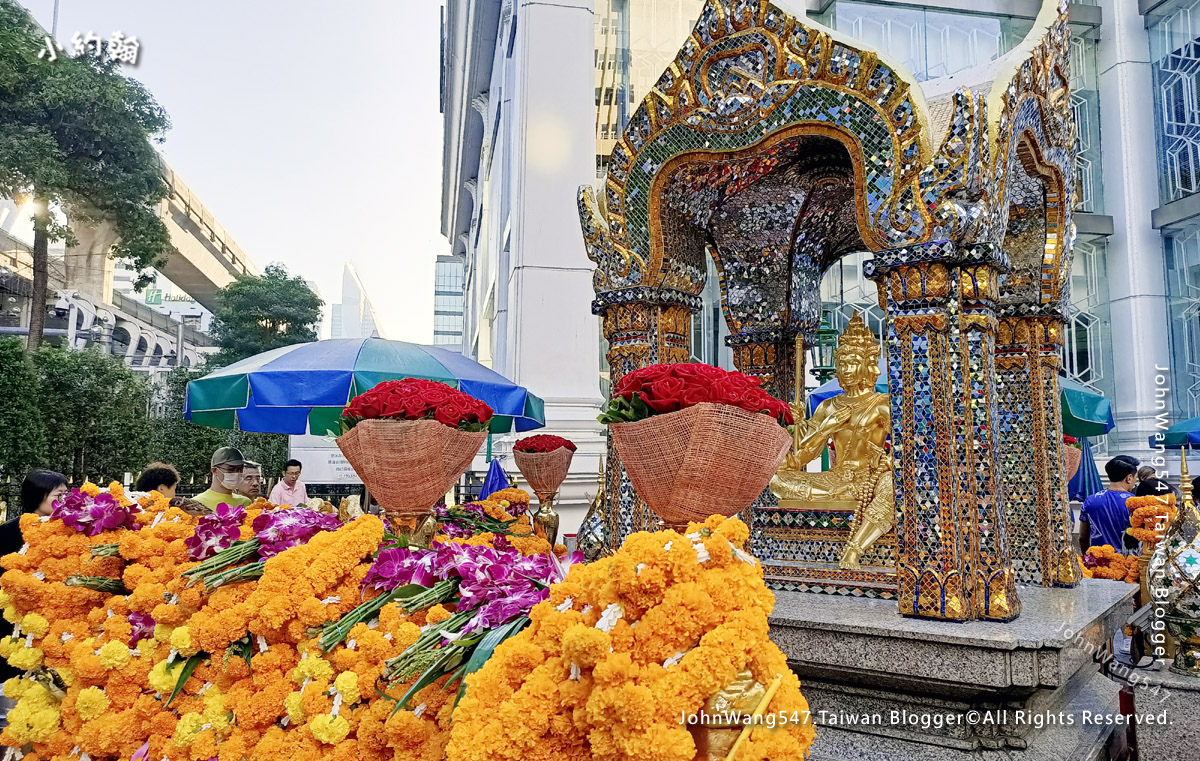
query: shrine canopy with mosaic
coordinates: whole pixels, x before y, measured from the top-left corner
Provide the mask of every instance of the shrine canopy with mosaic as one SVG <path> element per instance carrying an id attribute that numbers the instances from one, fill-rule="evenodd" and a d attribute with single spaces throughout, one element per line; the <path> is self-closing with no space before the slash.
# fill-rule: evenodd
<path id="1" fill-rule="evenodd" d="M 595 263 L 593 311 L 602 318 L 613 384 L 642 367 L 690 361 L 692 315 L 699 309 L 711 258 L 735 367 L 793 408 L 792 443 L 770 485 L 743 514 L 768 584 L 777 589 L 895 600 L 901 614 L 947 620 L 1011 620 L 1021 613 L 1017 585 L 1074 586 L 1081 577 L 1078 554 L 1071 548 L 1057 374 L 1074 234 L 1074 121 L 1069 105 L 1069 35 L 1066 0 L 1045 0 L 1027 38 L 1008 54 L 955 78 L 921 83 L 875 51 L 763 1 L 707 0 L 691 34 L 632 116 L 609 157 L 603 188 L 580 188 L 578 205 L 588 256 Z M 870 251 L 863 275 L 876 283 L 883 318 L 877 335 L 862 318 L 849 322 L 838 340 L 838 377 L 845 394 L 825 401 L 809 416 L 804 402 L 805 354 L 822 322 L 821 276 L 843 256 Z M 610 446 L 600 524 L 609 546 L 659 522 L 643 491 L 632 484 L 617 447 Z M 827 473 L 807 472 L 824 450 L 832 454 Z"/>

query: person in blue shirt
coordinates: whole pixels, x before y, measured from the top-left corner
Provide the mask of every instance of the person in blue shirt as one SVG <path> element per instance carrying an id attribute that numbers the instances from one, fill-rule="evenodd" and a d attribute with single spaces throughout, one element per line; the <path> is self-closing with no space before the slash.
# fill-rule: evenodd
<path id="1" fill-rule="evenodd" d="M 1111 545 L 1118 553 L 1123 551 L 1125 532 L 1130 525 L 1130 513 L 1125 504 L 1137 483 L 1138 459 L 1120 454 L 1106 463 L 1105 469 L 1109 482 L 1107 489 L 1088 497 L 1084 502 L 1080 516 L 1080 550 L 1085 554 L 1090 546 Z"/>

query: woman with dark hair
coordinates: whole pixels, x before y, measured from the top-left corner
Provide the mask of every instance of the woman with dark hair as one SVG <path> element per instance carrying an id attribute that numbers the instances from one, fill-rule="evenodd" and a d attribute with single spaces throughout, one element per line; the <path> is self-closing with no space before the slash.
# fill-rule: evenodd
<path id="1" fill-rule="evenodd" d="M 21 491 L 21 507 L 22 513 L 28 513 L 35 512 L 40 515 L 47 516 L 52 513 L 54 501 L 68 492 L 66 477 L 62 474 L 54 471 L 43 469 L 36 469 L 29 472 L 22 484 Z"/>
<path id="2" fill-rule="evenodd" d="M 1134 496 L 1163 496 L 1166 500 L 1166 495 L 1172 493 L 1177 493 L 1175 488 L 1165 481 L 1154 476 L 1152 476 L 1140 481 L 1134 491 Z"/>
<path id="3" fill-rule="evenodd" d="M 54 502 L 68 492 L 67 479 L 63 474 L 43 469 L 36 469 L 29 472 L 22 483 L 20 497 L 21 512 L 49 516 L 53 510 Z M 20 515 L 0 525 L 0 555 L 18 552 L 24 543 L 19 526 Z M 20 672 L 5 663 L 0 663 L 0 679 L 6 679 Z M 0 621 L 0 635 L 7 636 L 12 633 L 12 624 L 6 621 Z M 6 714 L 10 699 L 5 699 L 5 704 L 0 704 L 0 709 Z"/>

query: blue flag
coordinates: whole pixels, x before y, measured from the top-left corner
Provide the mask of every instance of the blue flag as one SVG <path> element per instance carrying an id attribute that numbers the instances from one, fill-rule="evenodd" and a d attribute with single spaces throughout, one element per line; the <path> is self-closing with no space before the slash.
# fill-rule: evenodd
<path id="1" fill-rule="evenodd" d="M 510 484 L 507 476 L 500 464 L 499 459 L 493 459 L 490 464 L 488 471 L 480 490 L 478 499 L 483 500 L 488 498 L 491 494 L 504 489 L 509 488 Z"/>

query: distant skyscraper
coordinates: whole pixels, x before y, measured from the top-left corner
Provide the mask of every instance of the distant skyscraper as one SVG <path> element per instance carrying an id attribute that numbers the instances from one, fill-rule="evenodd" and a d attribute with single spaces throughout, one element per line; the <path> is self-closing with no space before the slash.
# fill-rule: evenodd
<path id="1" fill-rule="evenodd" d="M 331 306 L 331 338 L 360 338 L 378 334 L 378 322 L 372 305 L 367 295 L 366 290 L 353 265 L 347 263 L 344 268 L 341 303 Z"/>
<path id="2" fill-rule="evenodd" d="M 461 352 L 463 348 L 465 268 L 465 260 L 461 257 L 441 255 L 436 259 L 435 272 L 434 337 L 433 344 Z"/>
<path id="3" fill-rule="evenodd" d="M 321 319 L 316 328 L 317 336 L 318 340 L 324 339 L 330 337 L 331 305 L 326 302 L 323 305 L 321 311 Z M 311 280 L 304 281 L 311 291 L 324 301 L 325 300 L 316 282 Z"/>

